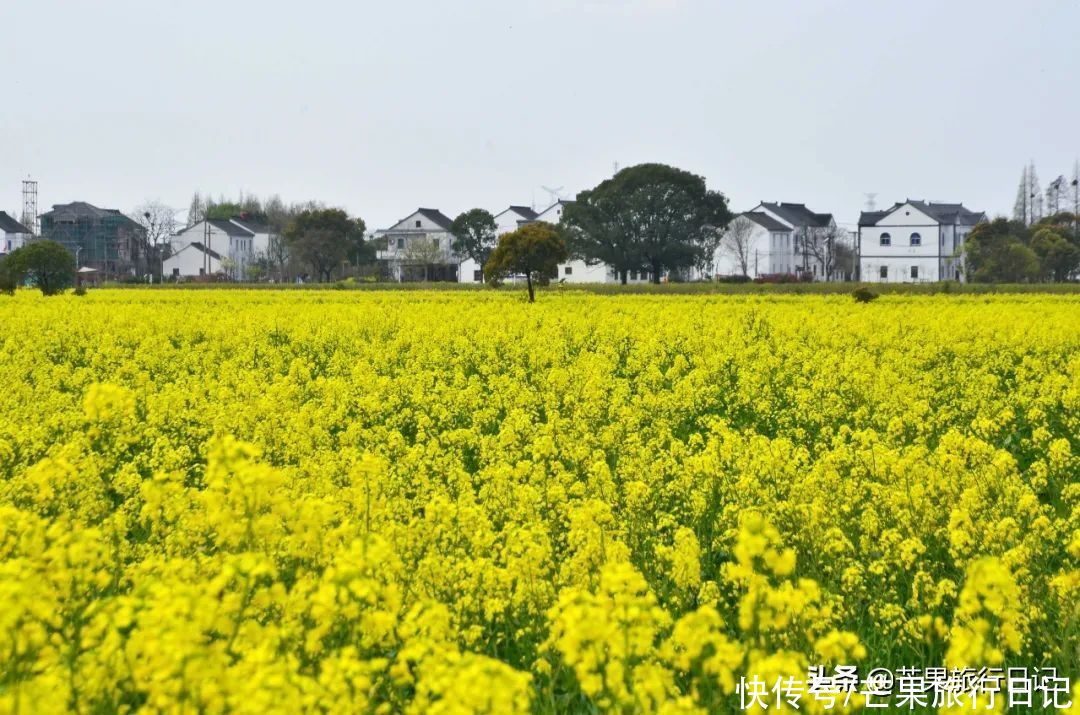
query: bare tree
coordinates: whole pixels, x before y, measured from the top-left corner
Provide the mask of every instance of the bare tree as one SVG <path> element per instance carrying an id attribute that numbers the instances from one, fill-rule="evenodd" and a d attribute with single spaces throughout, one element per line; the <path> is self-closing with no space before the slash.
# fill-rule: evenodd
<path id="1" fill-rule="evenodd" d="M 148 200 L 133 210 L 134 220 L 145 229 L 145 248 L 143 252 L 148 262 L 147 269 L 160 280 L 161 261 L 168 255 L 170 237 L 176 232 L 178 226 L 175 216 L 178 211 L 156 200 Z"/>
<path id="2" fill-rule="evenodd" d="M 405 265 L 423 267 L 423 279 L 426 283 L 429 279 L 429 267 L 446 261 L 446 253 L 440 243 L 440 239 L 421 236 L 407 238 L 402 261 Z"/>
<path id="3" fill-rule="evenodd" d="M 821 267 L 823 280 L 831 280 L 838 269 L 838 260 L 841 255 L 845 255 L 842 249 L 848 247 L 849 237 L 848 231 L 834 224 L 830 224 L 825 229 L 808 231 L 803 235 L 803 245 L 804 255 Z"/>
<path id="4" fill-rule="evenodd" d="M 286 279 L 286 271 L 291 257 L 287 243 L 279 233 L 275 232 L 270 235 L 266 255 L 267 262 L 273 267 L 276 272 L 278 281 L 283 283 Z"/>
<path id="5" fill-rule="evenodd" d="M 742 275 L 748 275 L 752 238 L 756 225 L 753 221 L 746 217 L 740 215 L 730 222 L 720 241 L 719 248 L 733 258 L 738 264 Z"/>

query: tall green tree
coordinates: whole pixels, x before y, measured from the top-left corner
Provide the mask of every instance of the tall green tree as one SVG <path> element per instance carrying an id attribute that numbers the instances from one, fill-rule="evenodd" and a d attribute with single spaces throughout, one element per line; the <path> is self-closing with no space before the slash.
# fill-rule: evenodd
<path id="1" fill-rule="evenodd" d="M 17 284 L 27 281 L 39 289 L 45 296 L 60 294 L 74 283 L 76 276 L 76 262 L 74 256 L 59 243 L 47 240 L 39 240 L 30 243 L 10 253 L 4 261 L 6 268 Z"/>
<path id="2" fill-rule="evenodd" d="M 460 214 L 455 218 L 451 227 L 453 238 L 452 248 L 456 252 L 467 256 L 481 266 L 485 264 L 497 244 L 497 225 L 491 213 L 481 208 L 475 208 Z"/>
<path id="3" fill-rule="evenodd" d="M 1041 272 L 1038 256 L 1026 243 L 1026 227 L 1019 221 L 1010 221 L 1004 218 L 998 218 L 991 222 L 980 224 L 974 228 L 965 241 L 964 248 L 970 281 L 979 282 L 1025 282 L 1036 280 Z"/>
<path id="4" fill-rule="evenodd" d="M 1080 248 L 1059 232 L 1050 227 L 1042 227 L 1035 231 L 1031 241 L 1031 248 L 1039 259 L 1041 279 L 1062 282 L 1068 280 L 1073 273 L 1080 269 Z"/>
<path id="5" fill-rule="evenodd" d="M 724 194 L 707 189 L 704 178 L 668 165 L 651 163 L 625 168 L 593 189 L 580 193 L 575 201 L 566 207 L 563 217 L 571 252 L 587 261 L 601 261 L 614 267 L 625 284 L 627 271 L 643 269 L 650 271 L 653 282 L 659 283 L 663 271 L 689 268 L 718 246 L 721 231 L 732 218 Z"/>
<path id="6" fill-rule="evenodd" d="M 311 267 L 321 281 L 329 281 L 334 270 L 349 260 L 360 260 L 369 248 L 364 240 L 365 224 L 360 218 L 350 218 L 343 209 L 309 209 L 299 213 L 288 222 L 282 234 L 290 254 Z"/>
<path id="7" fill-rule="evenodd" d="M 484 267 L 485 279 L 496 284 L 510 275 L 525 275 L 530 303 L 535 301 L 534 283 L 545 284 L 557 275 L 558 264 L 568 257 L 566 247 L 556 227 L 544 222 L 527 224 L 512 232 L 502 235 Z"/>

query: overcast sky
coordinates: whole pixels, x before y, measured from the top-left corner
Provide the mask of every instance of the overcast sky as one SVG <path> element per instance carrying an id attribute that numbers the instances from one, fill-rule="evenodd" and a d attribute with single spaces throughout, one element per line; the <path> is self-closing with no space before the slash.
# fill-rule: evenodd
<path id="1" fill-rule="evenodd" d="M 372 229 L 386 226 L 419 206 L 440 208 L 452 217 L 466 208 L 548 203 L 543 186 L 564 187 L 567 198 L 611 175 L 614 163 L 665 162 L 701 174 L 740 210 L 762 200 L 794 200 L 853 222 L 871 191 L 882 206 L 907 197 L 957 201 L 991 213 L 1010 212 L 1022 165 L 1034 158 L 1043 182 L 1070 171 L 1080 151 L 1080 0 L 843 0 L 783 1 L 681 0 L 285 1 L 9 0 L 0 3 L 0 209 L 20 213 L 22 178 L 40 181 L 40 207 L 77 200 L 127 211 L 149 198 L 185 209 L 194 190 L 232 197 L 241 191 L 293 200 L 319 199 L 362 216 Z"/>

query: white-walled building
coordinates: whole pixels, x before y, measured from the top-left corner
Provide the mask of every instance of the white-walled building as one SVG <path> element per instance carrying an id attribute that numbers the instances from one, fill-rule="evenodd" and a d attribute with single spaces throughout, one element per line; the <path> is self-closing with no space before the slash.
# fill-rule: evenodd
<path id="1" fill-rule="evenodd" d="M 744 275 L 742 263 L 744 257 L 746 264 L 745 275 L 753 279 L 764 275 L 792 273 L 796 264 L 793 251 L 793 227 L 761 211 L 749 211 L 738 215 L 734 218 L 715 252 L 712 269 L 715 278 Z M 739 232 L 746 232 L 736 240 L 735 235 Z M 743 249 L 736 248 L 741 244 Z"/>
<path id="2" fill-rule="evenodd" d="M 218 275 L 224 273 L 222 262 L 222 255 L 213 250 L 206 248 L 201 242 L 192 242 L 182 246 L 162 262 L 162 273 L 164 280 L 178 280 L 189 278 Z"/>
<path id="3" fill-rule="evenodd" d="M 750 212 L 760 212 L 791 229 L 791 233 L 777 249 L 776 264 L 780 268 L 776 273 L 808 274 L 815 280 L 826 280 L 824 263 L 820 247 L 824 245 L 826 234 L 837 229 L 833 214 L 812 212 L 805 204 L 782 202 L 762 202 Z"/>
<path id="4" fill-rule="evenodd" d="M 977 224 L 986 220 L 985 213 L 968 210 L 962 204 L 909 200 L 883 211 L 863 212 L 860 217 L 858 236 L 859 272 L 860 280 L 872 282 L 931 282 L 945 280 L 964 280 L 964 265 L 961 251 L 966 237 Z"/>
<path id="5" fill-rule="evenodd" d="M 493 216 L 496 226 L 496 238 L 513 231 L 526 224 L 537 220 L 538 215 L 532 208 L 524 206 L 510 206 L 505 210 Z M 458 273 L 458 281 L 465 283 L 483 283 L 482 267 L 478 262 L 469 257 L 462 257 Z"/>
<path id="6" fill-rule="evenodd" d="M 256 233 L 235 221 L 220 219 L 206 219 L 176 233 L 170 241 L 172 255 L 177 254 L 187 246 L 197 243 L 218 256 L 218 269 L 209 272 L 212 274 L 223 273 L 233 280 L 242 280 L 246 275 L 247 269 L 255 259 Z M 193 273 L 180 272 L 179 276 L 188 277 L 201 275 L 197 271 Z M 165 275 L 171 275 L 170 271 L 165 271 Z"/>
<path id="7" fill-rule="evenodd" d="M 387 261 L 391 276 L 398 281 L 457 281 L 461 259 L 452 249 L 453 237 L 450 230 L 453 221 L 436 209 L 420 208 L 389 228 L 376 231 L 374 235 L 375 240 L 384 245 L 377 250 L 377 259 Z"/>
<path id="8" fill-rule="evenodd" d="M 31 230 L 5 212 L 0 211 L 0 256 L 9 253 L 23 246 L 32 236 Z"/>

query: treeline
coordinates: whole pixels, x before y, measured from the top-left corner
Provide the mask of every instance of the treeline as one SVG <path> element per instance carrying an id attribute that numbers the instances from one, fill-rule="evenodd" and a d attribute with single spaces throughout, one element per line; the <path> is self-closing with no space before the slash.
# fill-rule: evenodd
<path id="1" fill-rule="evenodd" d="M 966 240 L 964 247 L 969 279 L 974 282 L 989 283 L 1057 282 L 1073 280 L 1080 271 L 1080 215 L 1068 212 L 1061 212 L 1045 217 L 1029 225 L 1022 220 L 1001 218 L 976 226 Z"/>

